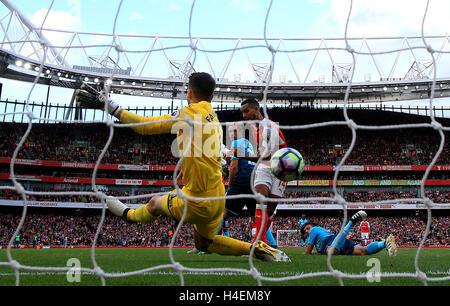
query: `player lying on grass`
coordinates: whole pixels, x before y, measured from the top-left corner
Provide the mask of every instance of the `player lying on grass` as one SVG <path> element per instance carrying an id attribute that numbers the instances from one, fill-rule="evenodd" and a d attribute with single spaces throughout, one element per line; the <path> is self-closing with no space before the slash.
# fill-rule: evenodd
<path id="1" fill-rule="evenodd" d="M 82 107 L 87 106 L 107 109 L 110 114 L 126 124 L 145 123 L 149 124 L 132 126 L 136 132 L 143 135 L 177 133 L 177 148 L 183 155 L 181 178 L 184 184 L 182 191 L 184 195 L 197 200 L 186 200 L 178 196 L 176 191 L 164 196 L 154 196 L 147 205 L 143 205 L 137 209 L 131 209 L 112 196 L 105 201 L 109 210 L 117 216 L 124 218 L 127 222 L 146 224 L 152 223 L 161 216 L 166 216 L 181 222 L 184 212 L 185 205 L 189 206 L 184 221 L 194 226 L 194 240 L 195 246 L 199 251 L 236 256 L 249 255 L 253 245 L 249 243 L 216 234 L 221 224 L 225 205 L 225 199 L 213 200 L 203 200 L 203 198 L 225 197 L 225 187 L 222 180 L 221 162 L 222 162 L 221 146 L 223 139 L 222 127 L 210 103 L 214 94 L 216 82 L 208 73 L 193 73 L 189 79 L 187 97 L 189 105 L 181 110 L 167 115 L 156 117 L 143 117 L 125 110 L 105 95 L 86 85 L 77 94 L 77 104 Z M 275 249 L 262 242 L 257 242 L 254 246 L 254 256 L 259 259 L 269 261 L 290 261 L 289 257 L 281 251 Z M 191 119 L 194 126 L 188 125 L 185 120 Z M 190 136 L 193 129 L 194 135 Z"/>
<path id="2" fill-rule="evenodd" d="M 316 226 L 311 223 L 306 223 L 302 229 L 302 235 L 308 239 L 308 242 L 305 254 L 314 254 L 317 252 L 318 254 L 327 255 L 333 245 L 335 247 L 333 255 L 371 255 L 377 253 L 383 249 L 388 251 L 389 256 L 397 256 L 397 248 L 394 236 L 389 235 L 385 241 L 374 242 L 366 246 L 357 245 L 356 243 L 349 239 L 347 239 L 347 235 L 355 224 L 367 218 L 367 213 L 364 211 L 358 211 L 351 219 L 346 226 L 340 238 L 336 235 L 319 226 Z M 316 252 L 313 251 L 314 247 L 316 248 Z"/>

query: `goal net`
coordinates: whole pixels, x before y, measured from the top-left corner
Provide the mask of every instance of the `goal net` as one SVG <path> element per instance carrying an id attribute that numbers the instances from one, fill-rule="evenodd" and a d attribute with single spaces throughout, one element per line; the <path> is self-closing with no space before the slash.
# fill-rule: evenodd
<path id="1" fill-rule="evenodd" d="M 368 59 L 382 58 L 386 55 L 418 52 L 432 63 L 431 77 L 423 86 L 427 87 L 429 106 L 432 110 L 436 97 L 440 97 L 444 85 L 438 82 L 438 64 L 442 57 L 450 52 L 445 46 L 436 46 L 426 34 L 432 1 L 420 1 L 421 14 L 417 17 L 416 24 L 421 23 L 421 31 L 413 38 L 405 40 L 403 46 L 392 48 L 389 43 L 374 49 L 368 48 L 367 40 L 357 40 L 362 45 L 357 45 L 352 37 L 352 17 L 355 8 L 363 8 L 358 1 L 339 1 L 339 10 L 345 12 L 343 40 L 326 43 L 324 39 L 319 40 L 320 44 L 299 47 L 281 39 L 269 39 L 272 16 L 280 13 L 278 9 L 287 9 L 280 1 L 267 1 L 267 11 L 261 22 L 262 38 L 248 40 L 249 44 L 236 43 L 233 47 L 209 48 L 202 45 L 195 35 L 194 22 L 201 17 L 196 14 L 205 2 L 192 0 L 189 12 L 182 17 L 190 17 L 183 30 L 188 32 L 187 43 L 164 46 L 156 38 L 153 45 L 134 50 L 131 43 L 126 45 L 118 34 L 125 7 L 131 1 L 116 1 L 117 9 L 111 18 L 114 22 L 108 41 L 96 41 L 82 45 L 71 44 L 78 38 L 59 45 L 52 44 L 39 34 L 58 33 L 47 29 L 46 22 L 57 0 L 53 0 L 40 24 L 21 39 L 11 40 L 6 34 L 1 46 L 14 54 L 15 46 L 25 41 L 30 44 L 25 46 L 31 57 L 36 56 L 40 60 L 29 60 L 34 66 L 34 80 L 23 111 L 3 111 L 0 117 L 5 118 L 14 115 L 24 116 L 28 121 L 27 129 L 18 143 L 15 151 L 11 152 L 10 175 L 11 186 L 0 186 L 0 191 L 17 191 L 24 203 L 23 214 L 6 251 L 7 259 L 0 265 L 14 270 L 16 286 L 21 284 L 20 271 L 64 272 L 70 269 L 66 267 L 43 267 L 26 265 L 17 259 L 12 251 L 15 236 L 19 234 L 27 216 L 29 197 L 42 195 L 59 196 L 80 196 L 95 197 L 102 205 L 101 216 L 91 248 L 92 268 L 82 268 L 83 272 L 95 274 L 100 280 L 102 285 L 107 285 L 109 278 L 125 277 L 162 270 L 170 269 L 180 276 L 180 285 L 186 285 L 184 273 L 197 272 L 234 272 L 253 277 L 257 284 L 283 282 L 317 276 L 335 277 L 342 286 L 345 279 L 364 279 L 365 275 L 344 273 L 335 267 L 329 254 L 326 258 L 328 270 L 310 275 L 297 275 L 289 277 L 267 277 L 259 273 L 250 255 L 247 268 L 215 269 L 211 268 L 197 269 L 186 267 L 177 261 L 173 253 L 174 243 L 184 222 L 183 218 L 174 233 L 169 252 L 170 264 L 162 266 L 150 266 L 143 270 L 124 273 L 108 273 L 97 263 L 96 250 L 98 239 L 102 233 L 107 208 L 105 202 L 109 195 L 98 187 L 95 182 L 100 165 L 111 144 L 115 131 L 146 124 L 122 124 L 107 116 L 101 120 L 83 121 L 60 119 L 50 120 L 33 111 L 31 104 L 35 87 L 45 79 L 45 84 L 50 84 L 58 78 L 57 71 L 62 69 L 54 69 L 54 75 L 49 75 L 51 63 L 64 64 L 64 54 L 74 50 L 84 50 L 105 46 L 110 60 L 115 63 L 130 63 L 129 57 L 132 53 L 144 55 L 134 69 L 138 78 L 150 53 L 159 53 L 164 59 L 170 51 L 178 49 L 187 50 L 185 56 L 189 59 L 181 63 L 172 60 L 169 65 L 181 88 L 186 88 L 188 77 L 202 56 L 224 56 L 227 68 L 232 58 L 230 54 L 240 51 L 246 52 L 257 48 L 265 52 L 266 60 L 265 64 L 257 64 L 258 58 L 251 61 L 255 82 L 243 83 L 242 76 L 235 75 L 236 85 L 226 87 L 225 92 L 235 90 L 237 96 L 260 89 L 260 95 L 264 117 L 270 120 L 267 110 L 271 102 L 271 94 L 281 87 L 281 91 L 289 89 L 289 82 L 284 84 L 285 78 L 279 75 L 280 82 L 274 81 L 274 74 L 280 62 L 285 61 L 297 72 L 291 60 L 295 56 L 313 54 L 312 65 L 316 55 L 335 51 L 346 55 L 347 64 L 334 63 L 332 79 L 342 86 L 336 96 L 341 97 L 343 108 L 341 121 L 328 121 L 312 124 L 278 126 L 283 131 L 312 131 L 316 128 L 348 129 L 352 136 L 350 145 L 335 168 L 331 196 L 312 198 L 290 198 L 282 200 L 293 205 L 303 205 L 312 201 L 339 205 L 342 209 L 344 221 L 349 220 L 348 207 L 352 204 L 340 195 L 337 182 L 343 167 L 357 144 L 358 132 L 367 131 L 426 128 L 439 135 L 440 143 L 437 152 L 430 152 L 432 159 L 423 174 L 418 198 L 389 199 L 382 201 L 364 203 L 364 205 L 401 203 L 416 203 L 427 212 L 427 226 L 415 259 L 413 272 L 407 273 L 381 273 L 380 277 L 416 278 L 425 284 L 436 281 L 449 281 L 450 275 L 437 278 L 422 271 L 420 267 L 421 254 L 425 240 L 429 233 L 433 209 L 449 205 L 435 203 L 426 196 L 425 184 L 447 142 L 445 134 L 450 128 L 442 125 L 430 111 L 428 123 L 410 123 L 394 125 L 358 125 L 349 115 L 348 110 L 353 94 L 359 92 L 358 99 L 364 99 L 367 90 L 388 92 L 394 96 L 399 91 L 398 87 L 371 88 L 362 86 L 364 82 L 355 82 L 355 78 L 362 74 L 367 82 L 370 78 L 359 65 L 363 58 Z M 104 123 L 110 133 L 99 156 L 92 174 L 92 192 L 39 192 L 27 190 L 15 174 L 19 152 L 24 146 L 35 124 L 42 121 L 52 123 L 64 123 L 77 124 L 89 122 Z M 280 247 L 298 247 L 300 238 L 296 230 L 281 230 L 276 233 Z M 324 90 L 333 90 L 333 86 L 327 87 L 321 76 L 314 82 L 309 76 L 311 69 L 304 67 L 306 78 L 296 77 L 299 84 L 310 82 L 317 85 L 316 94 Z M 174 171 L 173 183 L 180 198 L 202 201 L 217 199 L 209 198 L 188 197 L 182 191 L 176 179 L 184 154 L 178 162 Z M 119 82 L 123 73 L 116 65 L 106 73 L 98 73 L 98 77 L 109 82 Z M 130 197 L 119 197 L 120 200 L 143 200 L 159 195 L 168 195 L 167 191 Z M 187 119 L 180 119 L 189 126 L 192 136 L 197 123 Z M 274 202 L 274 199 L 263 198 L 254 191 L 252 197 L 259 201 Z M 185 105 L 185 96 L 180 92 L 180 97 L 174 94 L 172 98 Z M 141 96 L 140 91 L 134 88 L 126 92 L 130 95 Z M 427 66 L 417 63 L 411 73 L 420 68 L 422 74 Z M 11 9 L 21 13 L 8 1 L 1 1 Z M 96 79 L 86 77 L 83 82 L 95 84 Z M 15 62 L 22 69 L 31 70 L 22 63 Z M 208 59 L 203 67 L 205 71 L 211 66 Z M 123 94 L 119 90 L 113 93 L 107 90 L 106 94 Z M 222 84 L 227 85 L 230 80 L 223 80 Z M 219 80 L 222 75 L 217 72 L 216 76 Z M 343 226 L 337 236 L 343 234 Z M 221 87 L 215 91 L 220 95 Z M 141 76 L 141 84 L 146 78 Z M 130 35 L 131 42 L 134 37 Z M 415 44 L 410 44 L 413 39 Z"/>

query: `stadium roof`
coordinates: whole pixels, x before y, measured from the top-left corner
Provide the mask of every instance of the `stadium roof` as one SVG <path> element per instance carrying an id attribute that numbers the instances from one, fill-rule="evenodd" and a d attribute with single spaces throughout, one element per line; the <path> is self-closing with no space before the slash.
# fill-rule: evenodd
<path id="1" fill-rule="evenodd" d="M 198 37 L 82 32 L 35 27 L 10 0 L 1 0 L 10 12 L 0 20 L 1 29 L 0 34 L 0 77 L 33 83 L 39 75 L 40 84 L 76 89 L 84 82 L 94 84 L 109 83 L 112 93 L 118 94 L 171 99 L 175 98 L 184 99 L 187 76 L 194 71 L 207 71 L 219 81 L 214 102 L 237 103 L 248 97 L 262 98 L 265 92 L 270 102 L 304 102 L 322 104 L 343 103 L 348 89 L 348 103 L 365 103 L 428 99 L 432 91 L 435 68 L 445 56 L 450 56 L 446 48 L 450 42 L 447 36 L 426 36 L 427 42 L 437 46 L 435 61 L 424 61 L 419 59 L 429 54 L 422 36 L 396 37 L 303 38 L 223 37 Z M 448 97 L 450 93 L 450 78 L 444 70 L 435 80 L 435 98 Z M 45 35 L 62 35 L 61 41 L 67 41 L 64 45 L 53 45 Z M 227 41 L 227 46 L 220 49 L 210 47 L 210 41 L 215 43 Z M 388 44 L 389 50 L 376 53 L 369 51 Z M 267 55 L 268 49 L 277 53 L 277 60 Z M 349 52 L 348 41 L 352 44 L 357 59 Z M 146 48 L 133 47 L 137 38 Z M 244 76 L 236 71 L 252 72 Z M 91 43 L 97 41 L 107 43 Z"/>

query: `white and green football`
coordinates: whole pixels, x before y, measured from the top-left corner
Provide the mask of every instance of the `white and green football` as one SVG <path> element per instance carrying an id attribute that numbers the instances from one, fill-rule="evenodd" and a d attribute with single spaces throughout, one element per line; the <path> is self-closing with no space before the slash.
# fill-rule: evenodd
<path id="1" fill-rule="evenodd" d="M 272 156 L 270 165 L 272 174 L 282 181 L 287 182 L 299 180 L 303 171 L 304 167 L 304 160 L 301 154 L 296 150 L 292 148 L 283 148 L 278 151 Z"/>

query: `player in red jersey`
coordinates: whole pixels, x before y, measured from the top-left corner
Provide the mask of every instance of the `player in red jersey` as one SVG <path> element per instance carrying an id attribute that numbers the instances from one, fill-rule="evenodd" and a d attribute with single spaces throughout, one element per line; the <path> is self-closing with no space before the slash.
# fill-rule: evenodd
<path id="1" fill-rule="evenodd" d="M 244 120 L 255 121 L 260 121 L 257 125 L 251 125 L 252 132 L 257 154 L 256 156 L 246 156 L 239 152 L 234 152 L 236 157 L 246 159 L 255 162 L 261 161 L 256 170 L 254 185 L 256 192 L 267 198 L 282 199 L 287 183 L 281 181 L 274 176 L 270 169 L 270 162 L 272 154 L 281 149 L 287 147 L 286 141 L 280 129 L 270 120 L 262 116 L 259 102 L 254 99 L 247 99 L 241 105 L 241 110 Z M 260 229 L 262 229 L 260 240 L 266 242 L 266 233 L 272 223 L 274 213 L 278 204 L 277 202 L 257 203 L 255 214 L 255 222 L 253 228 L 254 242 L 259 234 Z M 264 218 L 264 224 L 261 223 Z"/>
<path id="2" fill-rule="evenodd" d="M 368 221 L 366 220 L 364 220 L 364 221 L 360 223 L 361 236 L 362 242 L 363 245 L 367 245 L 369 238 L 370 229 L 370 225 Z"/>

